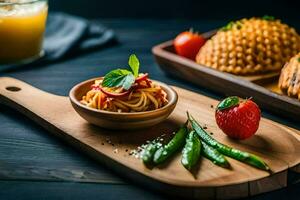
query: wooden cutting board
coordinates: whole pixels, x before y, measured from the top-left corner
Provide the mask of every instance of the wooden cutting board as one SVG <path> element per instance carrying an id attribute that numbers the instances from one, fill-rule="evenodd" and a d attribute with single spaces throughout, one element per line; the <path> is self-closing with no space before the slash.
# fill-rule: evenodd
<path id="1" fill-rule="evenodd" d="M 300 139 L 299 132 L 288 128 L 266 119 L 262 119 L 259 130 L 255 136 L 245 141 L 235 141 L 228 138 L 217 128 L 214 118 L 214 109 L 218 102 L 212 99 L 180 88 L 174 87 L 180 97 L 176 109 L 166 121 L 154 127 L 144 130 L 126 132 L 105 130 L 89 124 L 74 111 L 68 98 L 47 93 L 16 79 L 4 77 L 0 79 L 0 103 L 7 105 L 29 117 L 53 134 L 61 138 L 81 151 L 83 151 L 109 168 L 126 177 L 168 194 L 205 199 L 227 199 L 245 197 L 281 188 L 287 186 L 287 174 L 289 168 L 296 167 L 300 162 Z M 168 163 L 151 170 L 145 167 L 142 162 L 130 154 L 131 150 L 135 149 L 140 145 L 164 133 L 173 133 L 186 119 L 187 110 L 203 125 L 207 126 L 213 137 L 224 143 L 234 147 L 254 153 L 262 157 L 270 166 L 274 173 L 270 174 L 229 158 L 233 170 L 224 169 L 216 166 L 206 159 L 202 158 L 197 171 L 194 176 L 180 165 L 180 153 Z"/>

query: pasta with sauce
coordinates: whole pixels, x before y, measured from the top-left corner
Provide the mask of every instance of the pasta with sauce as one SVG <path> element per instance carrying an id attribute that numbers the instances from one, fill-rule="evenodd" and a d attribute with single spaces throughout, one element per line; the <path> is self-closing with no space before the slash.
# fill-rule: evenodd
<path id="1" fill-rule="evenodd" d="M 90 90 L 82 98 L 81 103 L 89 107 L 101 110 L 116 112 L 137 112 L 148 111 L 158 109 L 166 105 L 168 102 L 166 93 L 159 85 L 148 79 L 148 74 L 141 74 L 135 81 L 133 85 L 129 90 L 125 90 L 125 92 L 123 88 L 108 88 L 102 86 L 103 79 L 99 79 L 95 81 Z"/>

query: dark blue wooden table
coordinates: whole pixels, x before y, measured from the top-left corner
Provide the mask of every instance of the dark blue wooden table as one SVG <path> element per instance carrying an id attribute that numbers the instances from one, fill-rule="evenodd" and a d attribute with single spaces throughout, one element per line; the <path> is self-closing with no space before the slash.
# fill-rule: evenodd
<path id="1" fill-rule="evenodd" d="M 167 197 L 120 177 L 106 168 L 55 138 L 50 136 L 48 132 L 15 111 L 1 105 L 0 110 L 0 199 L 67 199 L 159 199 L 167 199 Z M 101 49 L 68 59 L 58 63 L 39 67 L 35 67 L 14 71 L 2 72 L 0 76 L 10 76 L 20 79 L 49 92 L 61 95 L 68 95 L 68 92 L 73 85 L 79 82 L 96 76 L 100 76 L 114 67 L 121 67 L 127 63 L 128 55 L 135 52 L 141 60 L 141 71 L 149 72 L 152 78 L 195 91 L 219 99 L 223 96 L 207 90 L 173 78 L 165 76 L 154 61 L 151 51 L 151 47 L 159 43 L 172 38 L 179 32 L 193 27 L 202 32 L 221 26 L 225 23 L 221 21 L 191 21 L 169 20 L 165 21 L 159 20 L 115 20 L 100 20 L 107 26 L 114 29 L 118 36 L 120 44 L 106 49 Z M 288 188 L 253 197 L 250 199 L 300 199 L 299 183 L 289 186 Z M 299 123 L 263 112 L 264 116 L 300 129 Z"/>

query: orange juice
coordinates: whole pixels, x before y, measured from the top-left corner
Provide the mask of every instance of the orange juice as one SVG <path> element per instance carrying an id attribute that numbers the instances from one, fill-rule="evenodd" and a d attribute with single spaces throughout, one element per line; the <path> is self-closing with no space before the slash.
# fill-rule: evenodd
<path id="1" fill-rule="evenodd" d="M 48 9 L 47 1 L 37 1 L 19 0 L 17 4 L 13 3 L 5 5 L 1 5 L 1 0 L 0 3 L 0 63 L 12 63 L 24 61 L 30 59 L 38 58 L 42 50 L 42 46 Z"/>

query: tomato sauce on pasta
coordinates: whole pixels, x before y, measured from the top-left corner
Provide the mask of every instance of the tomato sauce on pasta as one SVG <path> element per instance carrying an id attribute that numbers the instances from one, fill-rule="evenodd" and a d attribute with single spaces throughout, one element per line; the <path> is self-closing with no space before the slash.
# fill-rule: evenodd
<path id="1" fill-rule="evenodd" d="M 129 90 L 125 90 L 120 87 L 110 88 L 102 86 L 103 78 L 96 80 L 89 91 L 82 98 L 81 102 L 82 104 L 95 109 L 110 111 L 115 112 L 137 112 L 148 111 L 158 109 L 164 106 L 168 103 L 167 96 L 166 92 L 157 84 L 149 79 L 147 74 L 140 74 L 135 80 L 134 84 Z"/>

